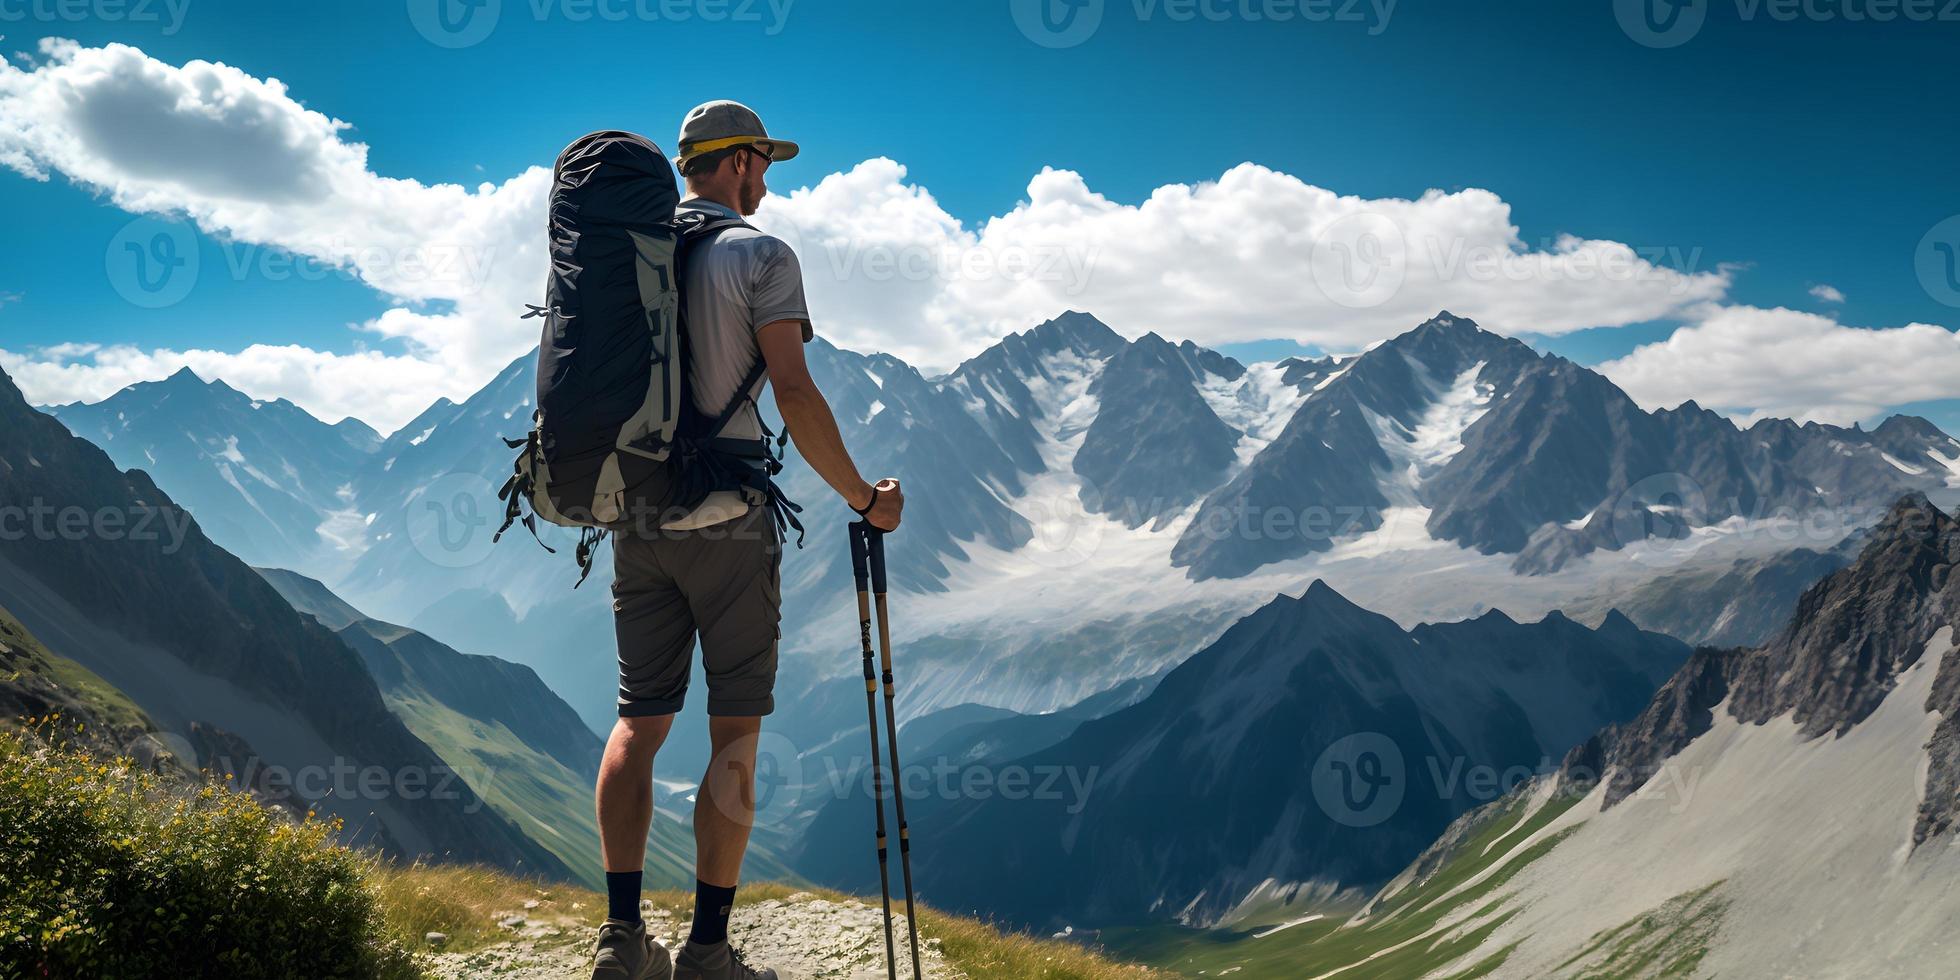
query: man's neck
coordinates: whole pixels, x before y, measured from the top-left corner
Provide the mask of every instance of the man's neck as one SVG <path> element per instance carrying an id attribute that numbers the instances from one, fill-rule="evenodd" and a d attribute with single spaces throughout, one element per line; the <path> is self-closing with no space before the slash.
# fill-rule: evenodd
<path id="1" fill-rule="evenodd" d="M 689 187 L 689 199 L 696 201 L 713 204 L 726 209 L 739 217 L 742 213 L 738 202 L 726 199 L 713 193 L 700 191 Z"/>

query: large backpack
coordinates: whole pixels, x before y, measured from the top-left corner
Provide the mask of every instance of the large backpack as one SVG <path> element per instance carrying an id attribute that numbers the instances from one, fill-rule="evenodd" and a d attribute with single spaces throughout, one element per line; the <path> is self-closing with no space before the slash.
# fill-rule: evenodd
<path id="1" fill-rule="evenodd" d="M 577 139 L 562 152 L 555 165 L 548 220 L 550 265 L 546 304 L 527 315 L 545 318 L 539 347 L 534 428 L 525 439 L 505 441 L 521 451 L 501 492 L 506 517 L 497 537 L 519 520 L 537 536 L 536 519 L 581 530 L 577 560 L 588 574 L 594 548 L 608 530 L 653 529 L 698 505 L 715 490 L 742 490 L 752 505 L 788 506 L 769 478 L 781 469 L 767 438 L 744 441 L 717 437 L 760 379 L 765 366 L 759 359 L 726 407 L 712 418 L 696 410 L 690 394 L 682 269 L 691 250 L 743 221 L 690 210 L 677 213 L 678 193 L 670 162 L 653 142 L 631 133 L 604 130 Z"/>

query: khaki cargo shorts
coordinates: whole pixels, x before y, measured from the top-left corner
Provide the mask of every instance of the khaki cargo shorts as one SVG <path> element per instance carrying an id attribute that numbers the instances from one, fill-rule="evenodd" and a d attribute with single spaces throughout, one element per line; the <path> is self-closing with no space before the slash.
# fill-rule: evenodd
<path id="1" fill-rule="evenodd" d="M 679 713 L 689 686 L 692 650 L 698 634 L 708 689 L 709 716 L 755 717 L 772 713 L 781 613 L 780 573 L 781 541 L 770 507 L 761 506 L 734 520 L 694 530 L 636 529 L 615 534 L 614 608 L 619 670 L 618 708 L 620 717 L 646 717 Z"/>

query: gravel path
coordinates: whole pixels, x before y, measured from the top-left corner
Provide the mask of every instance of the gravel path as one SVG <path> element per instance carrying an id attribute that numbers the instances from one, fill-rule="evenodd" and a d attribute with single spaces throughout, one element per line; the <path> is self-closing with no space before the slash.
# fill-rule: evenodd
<path id="1" fill-rule="evenodd" d="M 878 980 L 885 976 L 881 910 L 855 901 L 836 903 L 801 892 L 783 901 L 770 900 L 737 908 L 731 923 L 731 938 L 752 964 L 776 969 L 783 980 Z M 527 919 L 508 927 L 514 936 L 509 942 L 468 952 L 433 955 L 427 961 L 431 975 L 446 980 L 587 980 L 594 924 L 557 916 L 551 921 Z M 690 924 L 662 909 L 648 912 L 649 929 L 671 950 L 678 950 Z M 935 941 L 921 940 L 924 976 L 938 980 L 957 980 L 961 975 L 943 960 Z M 908 958 L 903 915 L 893 916 L 901 960 Z"/>

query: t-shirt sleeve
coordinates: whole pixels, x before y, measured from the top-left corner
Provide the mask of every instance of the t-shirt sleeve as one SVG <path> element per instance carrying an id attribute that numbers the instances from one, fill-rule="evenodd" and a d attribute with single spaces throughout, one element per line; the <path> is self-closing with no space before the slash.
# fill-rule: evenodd
<path id="1" fill-rule="evenodd" d="M 783 320 L 797 320 L 802 322 L 804 343 L 812 340 L 813 332 L 798 259 L 791 247 L 777 240 L 770 239 L 770 247 L 758 250 L 751 295 L 752 329 Z"/>

